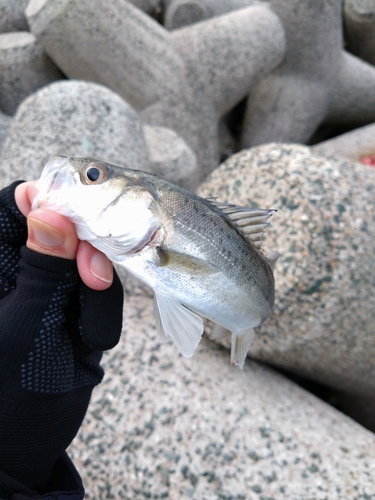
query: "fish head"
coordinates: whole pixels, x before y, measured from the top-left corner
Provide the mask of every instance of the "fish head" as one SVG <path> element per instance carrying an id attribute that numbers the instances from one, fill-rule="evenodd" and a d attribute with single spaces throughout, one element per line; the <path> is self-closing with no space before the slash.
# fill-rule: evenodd
<path id="1" fill-rule="evenodd" d="M 160 225 L 160 219 L 158 215 L 158 206 L 150 190 L 142 184 L 142 176 L 139 171 L 118 167 L 89 158 L 71 158 L 60 156 L 51 159 L 46 165 L 36 185 L 39 192 L 33 203 L 32 209 L 44 207 L 57 212 L 69 218 L 76 226 L 77 234 L 80 239 L 89 241 L 95 246 L 106 253 L 113 261 L 118 256 L 139 251 L 150 241 Z"/>

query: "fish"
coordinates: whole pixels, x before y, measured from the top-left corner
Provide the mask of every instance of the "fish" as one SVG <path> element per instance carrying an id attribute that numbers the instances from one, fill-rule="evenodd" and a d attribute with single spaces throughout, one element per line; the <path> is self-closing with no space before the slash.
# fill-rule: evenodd
<path id="1" fill-rule="evenodd" d="M 151 173 L 113 165 L 91 158 L 74 158 L 59 156 L 53 158 L 46 164 L 36 185 L 39 191 L 31 208 L 46 207 L 68 217 L 75 225 L 78 238 L 89 242 L 103 253 L 113 262 L 123 267 L 154 290 L 154 314 L 156 329 L 162 342 L 170 338 L 184 357 L 192 356 L 201 339 L 204 329 L 203 317 L 217 324 L 231 335 L 231 363 L 242 368 L 254 335 L 254 328 L 262 324 L 271 314 L 275 297 L 274 265 L 279 255 L 275 250 L 267 257 L 262 253 L 261 246 L 268 219 L 277 210 L 246 207 L 219 201 L 215 198 L 203 198 Z"/>

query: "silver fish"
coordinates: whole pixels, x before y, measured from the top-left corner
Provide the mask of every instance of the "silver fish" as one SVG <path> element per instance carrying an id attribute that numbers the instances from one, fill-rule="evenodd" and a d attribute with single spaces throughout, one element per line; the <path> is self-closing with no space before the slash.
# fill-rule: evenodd
<path id="1" fill-rule="evenodd" d="M 109 259 L 125 268 L 155 290 L 154 313 L 157 331 L 163 340 L 171 338 L 180 352 L 187 357 L 192 356 L 203 334 L 202 315 L 232 332 L 231 361 L 242 368 L 254 334 L 253 329 L 263 323 L 270 314 L 273 306 L 275 293 L 273 267 L 278 255 L 277 251 L 265 258 L 260 249 L 263 233 L 274 210 L 243 207 L 202 198 L 150 173 L 115 166 L 89 158 L 56 157 L 47 163 L 37 184 L 39 193 L 32 207 L 45 206 L 68 217 L 75 223 L 78 237 L 89 242 L 107 255 Z"/>

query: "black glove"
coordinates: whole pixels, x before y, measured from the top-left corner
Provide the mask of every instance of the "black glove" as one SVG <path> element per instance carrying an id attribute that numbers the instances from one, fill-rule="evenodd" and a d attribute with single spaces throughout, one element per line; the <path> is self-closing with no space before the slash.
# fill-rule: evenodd
<path id="1" fill-rule="evenodd" d="M 75 436 L 85 415 L 93 387 L 102 380 L 103 371 L 99 364 L 103 350 L 114 347 L 119 341 L 122 323 L 123 289 L 116 273 L 111 287 L 104 291 L 95 291 L 87 287 L 80 279 L 75 261 L 40 254 L 26 248 L 27 230 L 25 217 L 19 212 L 14 199 L 14 191 L 18 182 L 0 191 L 0 498 L 11 498 L 11 488 L 3 478 L 9 476 L 26 487 L 41 493 L 45 492 L 57 463 L 65 456 L 64 452 Z"/>

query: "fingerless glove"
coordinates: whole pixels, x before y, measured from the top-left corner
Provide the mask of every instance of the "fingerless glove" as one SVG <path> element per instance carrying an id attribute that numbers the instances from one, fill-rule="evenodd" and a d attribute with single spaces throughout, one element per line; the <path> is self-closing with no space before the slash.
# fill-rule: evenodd
<path id="1" fill-rule="evenodd" d="M 70 464 L 64 452 L 75 436 L 85 415 L 93 387 L 101 381 L 103 373 L 100 363 L 103 350 L 113 348 L 119 340 L 122 323 L 123 289 L 116 273 L 111 287 L 104 291 L 95 291 L 87 287 L 80 279 L 75 261 L 39 254 L 25 247 L 27 236 L 26 219 L 17 208 L 14 198 L 14 192 L 17 182 L 0 191 L 0 471 L 0 498 L 22 498 L 11 496 L 23 493 L 14 488 L 14 484 L 22 484 L 28 490 L 43 494 L 59 480 L 55 464 L 64 463 L 62 470 L 69 470 Z"/>

